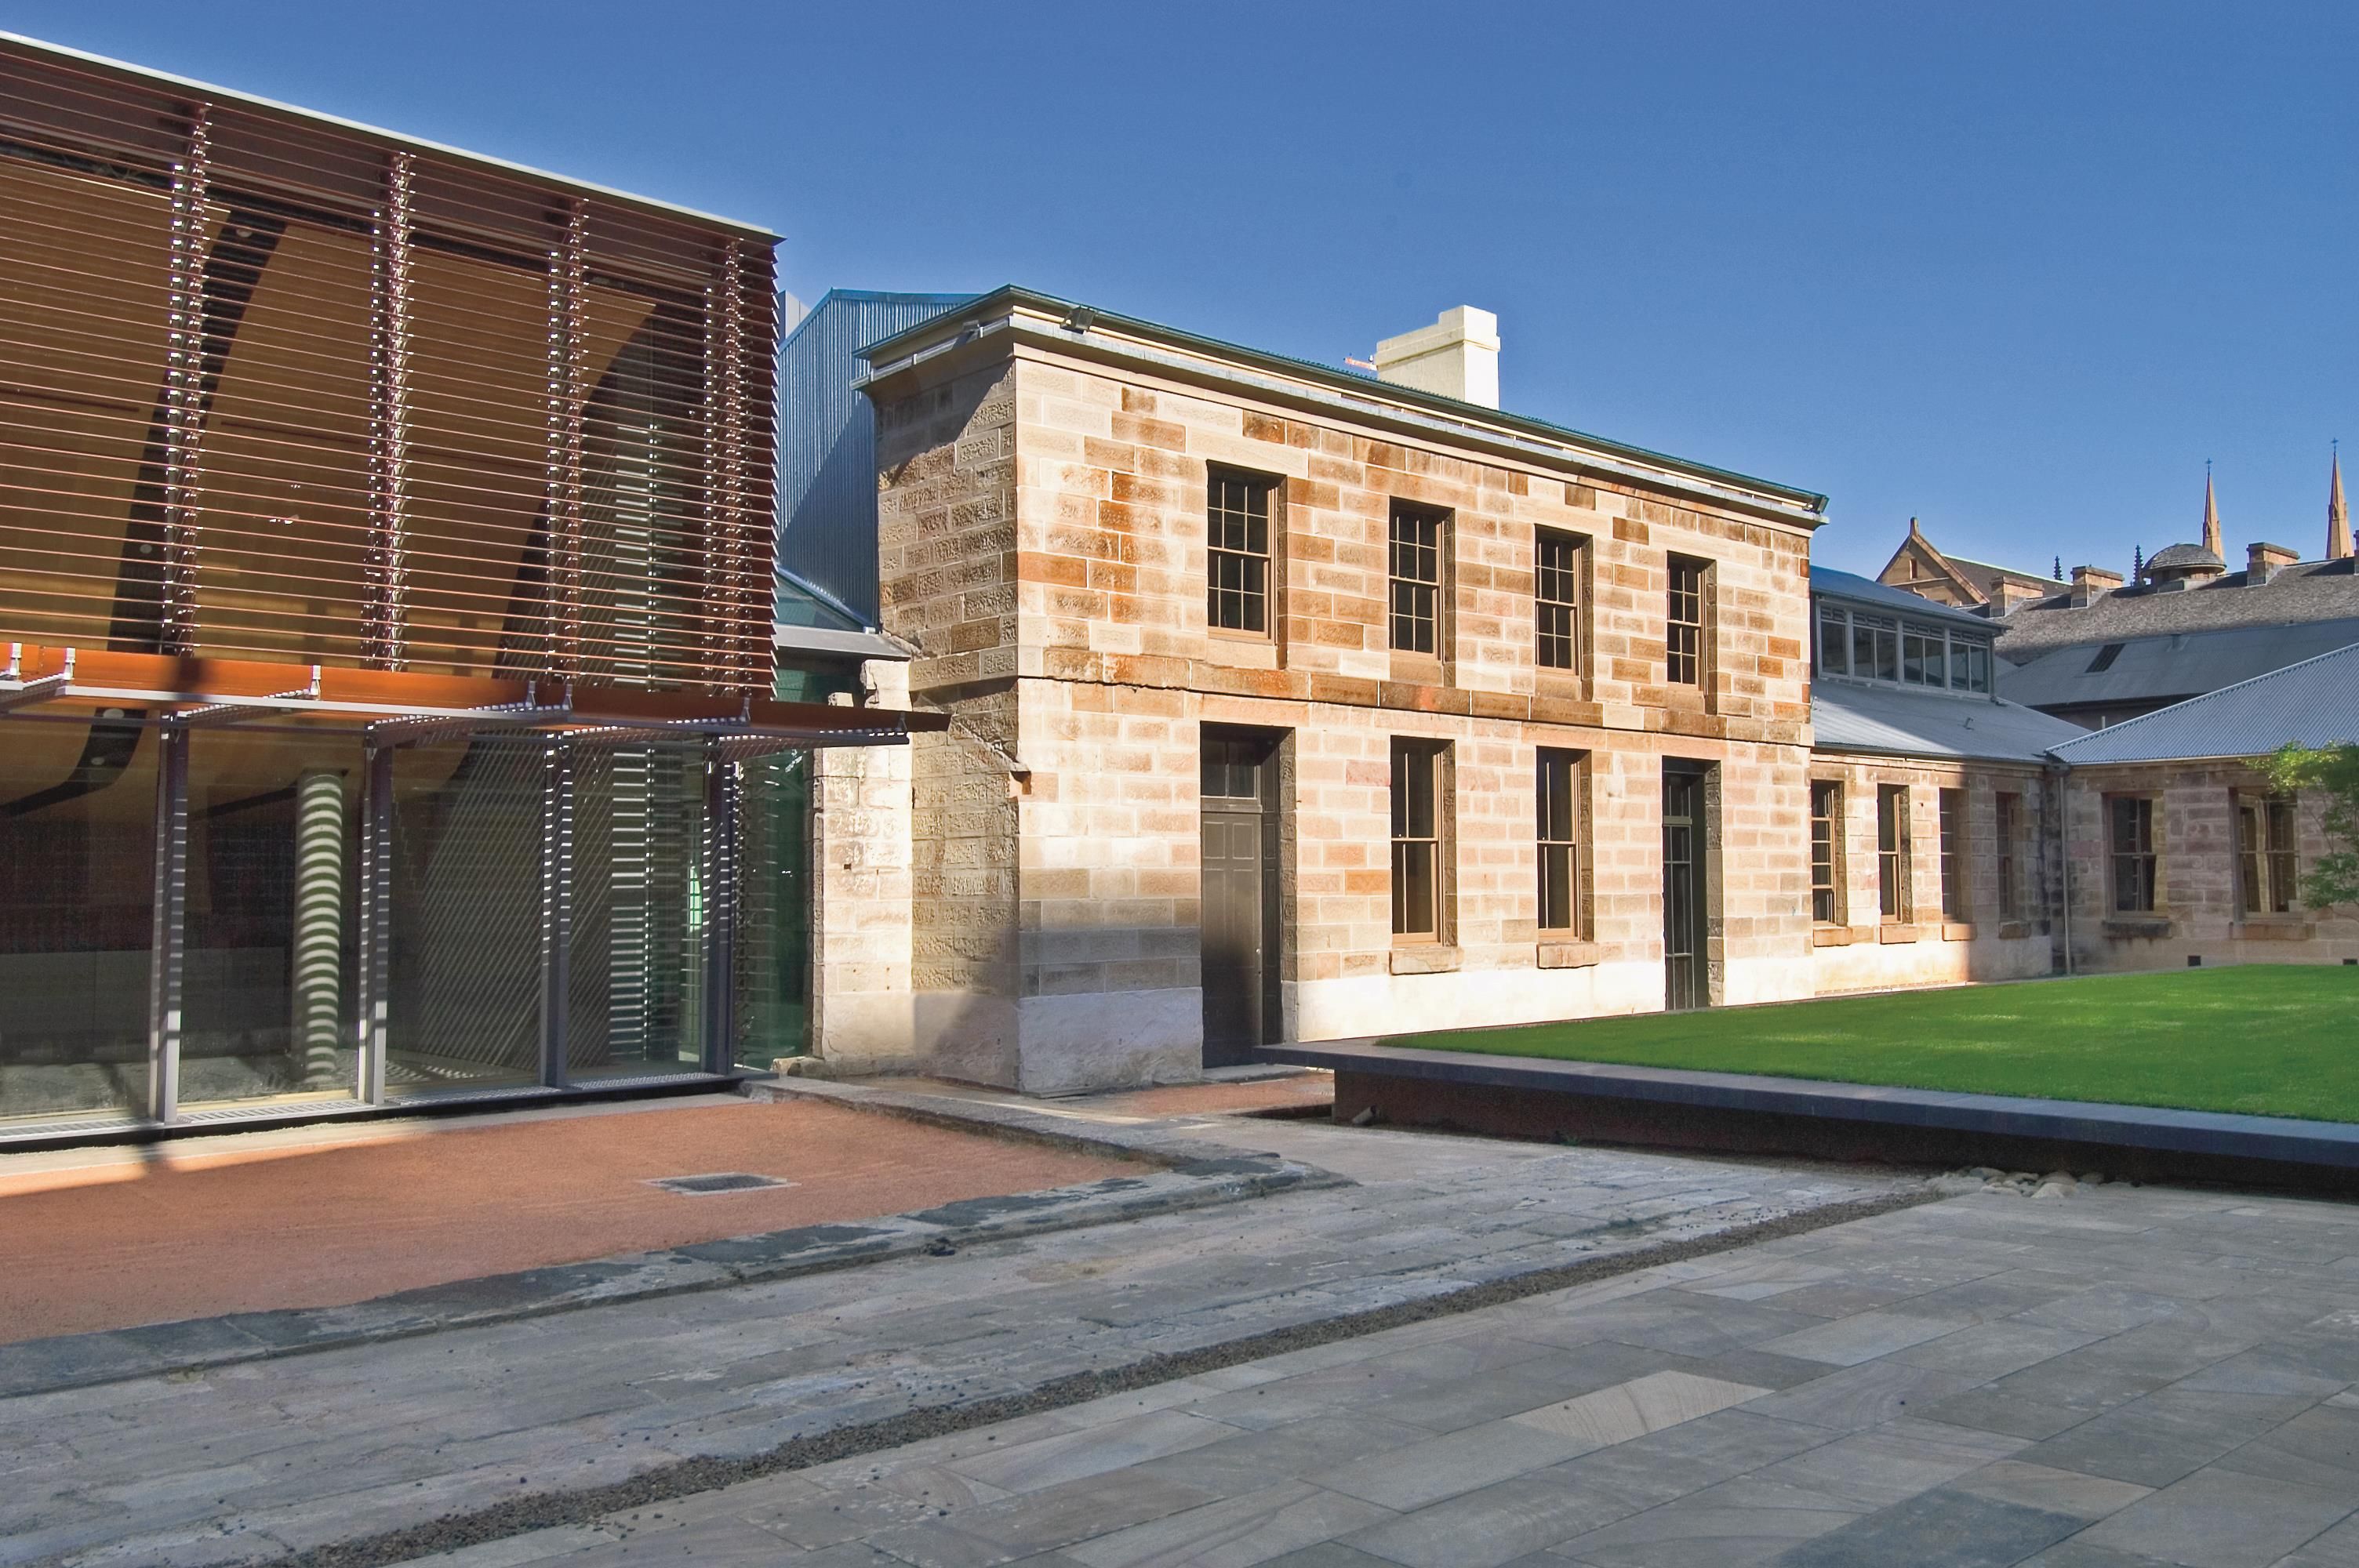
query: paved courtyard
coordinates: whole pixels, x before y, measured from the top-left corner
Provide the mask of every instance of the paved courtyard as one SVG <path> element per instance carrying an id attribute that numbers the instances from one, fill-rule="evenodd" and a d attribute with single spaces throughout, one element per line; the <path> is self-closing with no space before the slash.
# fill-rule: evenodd
<path id="1" fill-rule="evenodd" d="M 1317 1163 L 1353 1183 L 827 1273 L 616 1304 L 374 1345 L 0 1400 L 0 1563 L 438 1563 L 454 1568 L 660 1562 L 1117 1568 L 1149 1563 L 1375 1565 L 1987 1564 L 2359 1566 L 2359 1209 L 2335 1203 L 2108 1184 L 2047 1199 L 1977 1188 L 1841 1224 L 1810 1217 L 1925 1195 L 1907 1173 L 1763 1164 L 1184 1114 L 1175 1130 Z M 1209 1355 L 1203 1370 L 821 1463 L 699 1487 L 696 1465 L 771 1463 L 784 1444 L 995 1398 L 1016 1402 L 1063 1377 L 1171 1353 Z M 1322 1333 L 1336 1319 L 1579 1261 L 1665 1256 L 1684 1259 L 1375 1333 Z M 1154 1103 L 1053 1107 L 1070 1119 L 1156 1127 Z M 1301 1349 L 1223 1359 L 1221 1347 L 1278 1332 L 1301 1335 Z M 603 1485 L 654 1487 L 626 1507 L 565 1509 Z"/>

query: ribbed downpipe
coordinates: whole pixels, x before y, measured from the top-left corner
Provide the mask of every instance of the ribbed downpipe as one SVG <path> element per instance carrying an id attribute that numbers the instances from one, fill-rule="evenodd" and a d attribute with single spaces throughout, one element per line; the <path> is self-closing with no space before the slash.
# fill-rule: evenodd
<path id="1" fill-rule="evenodd" d="M 342 1005 L 341 991 L 345 855 L 344 783 L 340 773 L 316 771 L 303 774 L 298 784 L 296 913 L 294 964 L 295 1020 L 301 1045 L 306 1087 L 325 1088 L 338 1083 Z"/>

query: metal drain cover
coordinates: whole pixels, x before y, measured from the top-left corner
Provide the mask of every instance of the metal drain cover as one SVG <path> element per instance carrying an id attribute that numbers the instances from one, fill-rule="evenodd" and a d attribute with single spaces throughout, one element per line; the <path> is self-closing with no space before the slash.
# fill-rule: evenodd
<path id="1" fill-rule="evenodd" d="M 686 1195 L 695 1195 L 792 1186 L 792 1183 L 771 1176 L 744 1173 L 721 1173 L 681 1176 L 652 1180 L 648 1184 Z"/>

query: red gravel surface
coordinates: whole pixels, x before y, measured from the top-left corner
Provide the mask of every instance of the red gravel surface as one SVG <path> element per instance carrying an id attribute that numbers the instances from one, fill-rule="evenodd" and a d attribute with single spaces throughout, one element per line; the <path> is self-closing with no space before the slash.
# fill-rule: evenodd
<path id="1" fill-rule="evenodd" d="M 639 1105 L 607 1114 L 531 1114 L 485 1125 L 447 1119 L 192 1140 L 147 1149 L 0 1159 L 0 1343 L 266 1308 L 334 1305 L 455 1280 L 819 1223 L 875 1217 L 972 1197 L 1041 1190 L 1139 1170 L 1121 1161 L 980 1136 L 810 1102 Z M 784 1178 L 791 1186 L 685 1197 L 647 1184 L 653 1178 L 738 1172 Z"/>

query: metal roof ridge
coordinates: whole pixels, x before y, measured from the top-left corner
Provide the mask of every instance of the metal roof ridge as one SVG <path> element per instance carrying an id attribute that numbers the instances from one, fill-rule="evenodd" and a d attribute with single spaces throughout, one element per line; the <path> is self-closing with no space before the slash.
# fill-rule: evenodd
<path id="1" fill-rule="evenodd" d="M 1822 518 L 1830 499 L 1825 494 L 1596 436 L 1542 420 L 1342 370 L 1315 362 L 1236 343 L 1049 295 L 1011 284 L 969 298 L 963 307 L 868 344 L 859 351 L 877 374 L 879 354 L 910 340 L 940 332 L 949 322 L 1005 306 L 1027 308 L 1043 314 L 1090 315 L 1089 327 L 1110 326 L 1152 341 L 1158 340 L 1203 355 L 1273 369 L 1337 389 L 1351 396 L 1393 402 L 1407 411 L 1444 417 L 1480 436 L 1485 424 L 1495 427 L 1490 434 L 1539 438 L 1570 448 L 1587 448 L 1603 459 L 1660 467 L 1666 474 L 1751 491 L 1766 501 L 1799 507 Z"/>
<path id="2" fill-rule="evenodd" d="M 778 244 L 785 237 L 765 226 L 701 211 L 359 121 L 51 42 L 0 28 L 0 42 L 77 61 L 217 101 L 233 102 L 277 114 L 287 114 L 419 149 L 495 168 L 536 180 L 545 181 L 636 206 L 734 230 Z"/>
<path id="3" fill-rule="evenodd" d="M 2050 749 L 2051 752 L 2069 762 L 2069 752 L 2106 738 L 2120 738 L 2158 719 L 2184 718 L 2188 710 L 2223 699 L 2256 685 L 2285 677 L 2327 661 L 2359 656 L 2359 642 L 2328 651 L 2195 696 L 2174 704 L 2088 733 Z"/>

